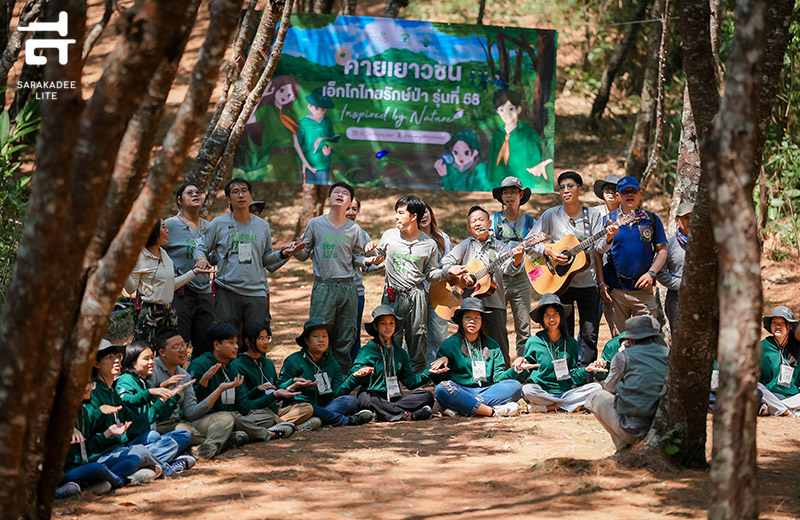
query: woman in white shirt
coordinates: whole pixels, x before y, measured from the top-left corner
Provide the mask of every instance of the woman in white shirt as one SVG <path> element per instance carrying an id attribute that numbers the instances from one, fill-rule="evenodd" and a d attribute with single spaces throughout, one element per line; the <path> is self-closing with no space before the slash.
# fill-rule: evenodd
<path id="1" fill-rule="evenodd" d="M 437 315 L 429 299 L 428 304 L 428 317 L 427 321 L 428 335 L 428 341 L 427 360 L 429 364 L 435 360 L 440 345 L 448 336 L 448 322 Z M 439 262 L 452 248 L 450 236 L 439 228 L 433 209 L 426 200 L 426 210 L 420 224 L 420 229 L 434 240 L 437 245 L 439 253 Z M 425 282 L 426 290 L 429 290 L 430 282 Z"/>
<path id="2" fill-rule="evenodd" d="M 158 219 L 144 247 L 140 253 L 135 266 L 125 283 L 125 289 L 129 294 L 137 293 L 134 315 L 134 340 L 143 341 L 153 346 L 155 337 L 163 329 L 177 326 L 177 316 L 172 306 L 174 291 L 195 278 L 196 274 L 213 272 L 212 269 L 195 268 L 175 278 L 173 261 L 161 246 L 168 243 L 169 232 L 163 220 Z"/>

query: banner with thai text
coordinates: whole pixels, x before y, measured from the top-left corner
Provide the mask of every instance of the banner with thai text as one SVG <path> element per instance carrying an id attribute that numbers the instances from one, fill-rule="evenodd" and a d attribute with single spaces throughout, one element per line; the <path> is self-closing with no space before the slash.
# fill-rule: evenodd
<path id="1" fill-rule="evenodd" d="M 505 176 L 516 176 L 535 193 L 553 193 L 553 173 L 556 31 L 548 30 L 429 22 L 384 18 L 293 14 L 280 62 L 256 109 L 251 114 L 235 156 L 234 175 L 257 181 L 328 184 L 342 179 L 354 185 L 486 192 L 500 185 Z"/>

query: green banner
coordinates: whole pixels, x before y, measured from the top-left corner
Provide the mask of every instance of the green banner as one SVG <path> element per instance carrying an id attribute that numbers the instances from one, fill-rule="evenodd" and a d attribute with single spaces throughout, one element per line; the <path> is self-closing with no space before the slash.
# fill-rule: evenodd
<path id="1" fill-rule="evenodd" d="M 499 185 L 506 176 L 516 176 L 535 193 L 553 193 L 553 167 L 556 31 L 491 26 L 437 23 L 397 19 L 293 14 L 280 62 L 257 107 L 251 115 L 235 157 L 234 176 L 269 182 L 304 182 L 324 185 L 342 179 L 354 185 L 486 192 Z"/>

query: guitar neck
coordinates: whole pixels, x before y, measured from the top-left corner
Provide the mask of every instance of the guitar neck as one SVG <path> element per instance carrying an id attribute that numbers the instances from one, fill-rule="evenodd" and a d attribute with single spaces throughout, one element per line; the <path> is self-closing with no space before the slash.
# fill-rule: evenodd
<path id="1" fill-rule="evenodd" d="M 499 267 L 509 258 L 513 255 L 513 249 L 510 249 L 502 254 L 493 261 L 474 274 L 475 277 L 479 279 L 492 272 Z M 543 241 L 543 237 L 533 236 L 525 240 L 520 244 L 526 249 Z"/>
<path id="2" fill-rule="evenodd" d="M 606 235 L 606 228 L 613 223 L 610 221 L 608 225 L 603 227 L 603 229 L 594 234 L 569 250 L 570 255 L 574 255 L 591 247 L 601 238 Z M 617 221 L 620 225 L 626 225 L 634 220 L 634 214 L 622 214 Z"/>

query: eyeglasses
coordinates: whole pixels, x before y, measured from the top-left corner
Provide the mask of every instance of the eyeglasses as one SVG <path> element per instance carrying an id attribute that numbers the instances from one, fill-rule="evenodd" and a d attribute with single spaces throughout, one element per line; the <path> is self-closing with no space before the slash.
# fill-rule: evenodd
<path id="1" fill-rule="evenodd" d="M 198 195 L 201 195 L 201 192 L 198 190 L 187 190 L 183 193 L 190 196 Z"/>
<path id="2" fill-rule="evenodd" d="M 472 323 L 473 322 L 480 322 L 482 321 L 482 317 L 480 316 L 471 317 L 469 316 L 465 316 L 463 319 L 463 321 Z"/>
<path id="3" fill-rule="evenodd" d="M 184 343 L 181 344 L 176 346 L 172 346 L 172 350 L 180 352 L 181 351 L 186 351 L 188 350 L 188 346 Z"/>
<path id="4" fill-rule="evenodd" d="M 245 195 L 249 193 L 249 189 L 243 188 L 245 189 L 239 189 L 233 190 L 230 192 L 232 196 L 236 196 Z"/>

